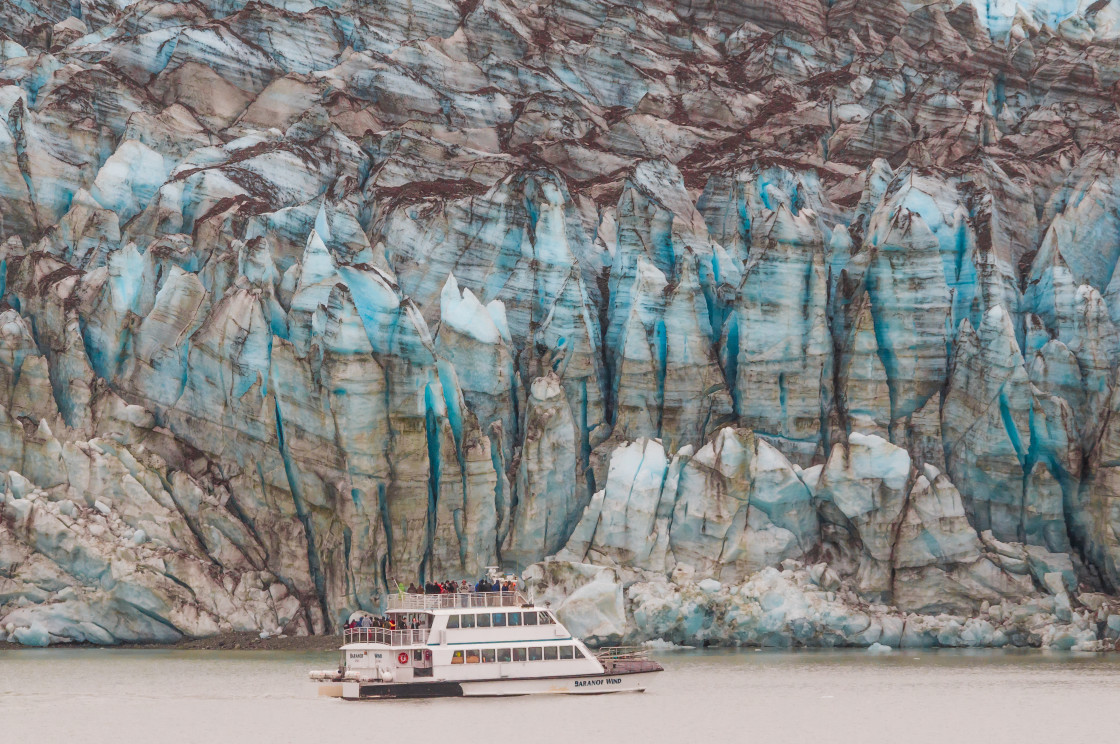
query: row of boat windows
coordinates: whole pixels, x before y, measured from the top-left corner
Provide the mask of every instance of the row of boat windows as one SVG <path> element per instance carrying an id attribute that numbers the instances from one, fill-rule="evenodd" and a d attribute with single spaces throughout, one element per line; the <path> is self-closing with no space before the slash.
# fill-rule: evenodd
<path id="1" fill-rule="evenodd" d="M 448 616 L 447 629 L 465 629 L 499 627 L 512 627 L 546 625 L 552 625 L 554 621 L 548 611 L 528 611 L 524 612 L 510 612 L 476 613 Z"/>
<path id="2" fill-rule="evenodd" d="M 451 664 L 500 663 L 535 661 L 571 660 L 578 658 L 586 658 L 586 654 L 580 649 L 572 645 L 551 646 L 520 648 L 477 649 L 459 650 L 453 652 Z"/>

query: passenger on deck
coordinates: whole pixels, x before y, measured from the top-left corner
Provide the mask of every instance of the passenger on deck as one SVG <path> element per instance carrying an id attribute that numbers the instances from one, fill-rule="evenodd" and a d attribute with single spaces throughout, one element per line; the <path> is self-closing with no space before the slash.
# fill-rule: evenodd
<path id="1" fill-rule="evenodd" d="M 410 594 L 417 594 L 421 592 L 415 585 L 415 583 L 410 583 L 408 588 L 406 591 Z"/>

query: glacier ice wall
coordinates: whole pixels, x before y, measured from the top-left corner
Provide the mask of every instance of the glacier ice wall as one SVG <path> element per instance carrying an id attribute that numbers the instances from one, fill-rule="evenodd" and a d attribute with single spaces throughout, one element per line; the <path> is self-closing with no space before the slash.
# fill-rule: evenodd
<path id="1" fill-rule="evenodd" d="M 1120 477 L 1120 169 L 1113 127 L 1120 70 L 1115 3 L 911 2 L 888 0 L 615 3 L 578 0 L 199 2 L 0 3 L 0 637 L 22 642 L 171 640 L 232 630 L 326 632 L 400 581 L 473 577 L 490 564 L 524 571 L 592 637 L 754 643 L 939 643 L 1089 646 L 1120 633 Z"/>

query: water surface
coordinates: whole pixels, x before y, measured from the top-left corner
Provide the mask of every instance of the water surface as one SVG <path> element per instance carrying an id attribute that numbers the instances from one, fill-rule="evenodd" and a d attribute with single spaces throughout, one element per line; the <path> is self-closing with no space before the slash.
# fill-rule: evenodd
<path id="1" fill-rule="evenodd" d="M 720 651 L 674 651 L 657 655 L 667 669 L 647 693 L 598 696 L 361 702 L 319 698 L 305 671 L 334 665 L 334 653 L 52 649 L 0 651 L 0 741 L 32 744 L 151 742 L 370 744 L 378 741 L 461 744 L 514 742 L 702 742 L 712 737 L 731 742 L 812 742 L 913 744 L 917 742 L 1116 742 L 1120 679 L 1120 656 L 991 651 L 905 651 L 879 656 L 856 650 L 788 652 Z"/>

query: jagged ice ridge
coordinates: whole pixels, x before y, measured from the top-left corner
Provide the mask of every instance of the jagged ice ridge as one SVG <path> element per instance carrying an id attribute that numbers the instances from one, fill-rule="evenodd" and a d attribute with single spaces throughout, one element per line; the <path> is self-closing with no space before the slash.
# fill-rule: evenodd
<path id="1" fill-rule="evenodd" d="M 618 3 L 572 0 L 256 1 L 1 0 L 0 26 L 0 639 L 23 643 L 167 641 L 234 630 L 327 633 L 398 581 L 472 577 L 494 563 L 519 571 L 577 633 L 596 641 L 802 645 L 1112 647 L 1120 636 L 1120 223 L 1115 94 L 1120 74 L 1114 2 L 918 4 L 901 0 L 782 0 Z"/>

